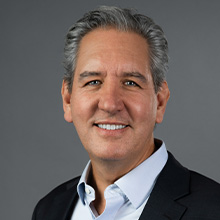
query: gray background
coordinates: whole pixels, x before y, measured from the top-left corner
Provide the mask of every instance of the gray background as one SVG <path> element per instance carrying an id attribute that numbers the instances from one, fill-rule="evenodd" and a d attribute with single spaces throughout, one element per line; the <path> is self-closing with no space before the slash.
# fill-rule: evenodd
<path id="1" fill-rule="evenodd" d="M 156 128 L 155 136 L 162 138 L 166 143 L 168 148 L 182 164 L 220 182 L 220 174 L 219 145 L 218 141 L 219 133 L 219 112 L 220 76 L 219 72 L 220 52 L 220 9 L 220 1 L 199 0 L 169 1 L 165 0 L 119 1 L 76 0 L 68 1 L 45 0 L 37 1 L 11 1 L 1 0 L 0 9 L 0 75 L 1 103 L 0 144 L 1 148 L 0 159 L 0 219 L 16 219 L 21 220 L 30 219 L 34 207 L 37 201 L 54 187 L 68 179 L 80 174 L 88 159 L 87 155 L 79 141 L 73 126 L 64 121 L 60 91 L 63 72 L 62 62 L 64 37 L 70 25 L 85 12 L 99 5 L 118 5 L 124 7 L 133 7 L 152 18 L 163 27 L 169 42 L 170 69 L 167 77 L 171 93 L 164 122 Z"/>

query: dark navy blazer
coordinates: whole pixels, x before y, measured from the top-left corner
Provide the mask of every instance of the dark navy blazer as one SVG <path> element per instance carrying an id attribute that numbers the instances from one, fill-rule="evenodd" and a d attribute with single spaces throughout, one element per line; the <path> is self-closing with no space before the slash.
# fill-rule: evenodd
<path id="1" fill-rule="evenodd" d="M 220 185 L 214 181 L 195 172 L 191 171 L 184 167 L 175 159 L 171 153 L 169 153 L 168 160 L 165 166 L 159 176 L 148 201 L 141 215 L 140 220 L 216 220 L 220 220 Z M 77 177 L 57 187 L 42 199 L 38 203 L 33 213 L 32 220 L 70 220 L 76 203 L 78 199 L 77 188 L 79 177 Z"/>

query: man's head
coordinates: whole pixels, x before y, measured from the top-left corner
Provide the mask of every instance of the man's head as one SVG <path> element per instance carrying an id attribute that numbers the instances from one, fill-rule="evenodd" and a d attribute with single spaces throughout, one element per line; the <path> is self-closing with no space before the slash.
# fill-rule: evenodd
<path id="1" fill-rule="evenodd" d="M 65 55 L 64 65 L 66 72 L 64 79 L 68 85 L 69 93 L 72 89 L 72 85 L 74 78 L 74 74 L 76 66 L 78 50 L 79 50 L 81 41 L 84 36 L 90 32 L 96 29 L 101 28 L 106 29 L 111 27 L 121 31 L 128 32 L 134 32 L 138 34 L 143 37 L 147 41 L 149 48 L 150 68 L 152 75 L 154 84 L 155 92 L 158 91 L 162 83 L 165 79 L 165 75 L 168 68 L 168 46 L 167 41 L 161 27 L 155 24 L 152 19 L 146 16 L 139 14 L 132 10 L 126 9 L 122 9 L 115 7 L 106 6 L 102 6 L 96 10 L 88 13 L 81 19 L 72 26 L 69 31 L 66 38 L 66 42 L 64 51 Z"/>
<path id="2" fill-rule="evenodd" d="M 75 62 L 70 54 L 69 63 L 70 79 L 65 78 L 63 84 L 62 91 L 64 114 L 65 120 L 69 122 L 73 122 L 75 126 L 82 143 L 89 154 L 91 161 L 116 161 L 124 165 L 124 170 L 132 169 L 152 154 L 154 150 L 154 139 L 153 132 L 155 123 L 161 123 L 169 96 L 169 91 L 164 75 L 167 63 L 167 44 L 160 28 L 158 26 L 156 31 L 148 31 L 155 44 L 156 50 L 139 32 L 128 29 L 117 28 L 111 24 L 103 27 L 97 27 L 89 31 L 81 37 L 77 52 L 77 56 Z M 150 29 L 156 28 L 155 24 L 148 18 L 138 15 L 136 19 L 136 23 L 142 19 L 149 20 L 150 24 L 144 25 Z M 121 10 L 116 8 L 103 8 L 102 11 L 116 11 L 120 14 Z M 124 25 L 130 18 L 127 13 L 126 17 L 119 17 L 118 20 L 123 20 Z M 153 51 L 158 51 L 158 57 L 151 59 Z M 160 57 L 162 53 L 166 61 L 164 67 Z M 72 74 L 74 74 L 74 80 L 71 81 Z M 161 66 L 160 71 L 155 65 Z M 74 73 L 70 71 L 71 67 L 74 69 Z M 157 78 L 153 78 L 155 73 L 157 73 Z M 98 19 L 93 18 L 96 24 Z M 152 67 L 155 71 L 152 75 Z M 163 39 L 159 42 L 158 38 Z"/>

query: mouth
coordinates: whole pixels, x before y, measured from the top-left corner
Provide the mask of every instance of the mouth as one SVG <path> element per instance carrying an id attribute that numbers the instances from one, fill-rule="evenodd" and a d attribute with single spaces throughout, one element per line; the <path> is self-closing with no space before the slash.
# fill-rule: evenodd
<path id="1" fill-rule="evenodd" d="M 129 125 L 124 125 L 120 124 L 122 125 L 118 124 L 93 124 L 96 126 L 102 129 L 109 130 L 120 130 L 128 126 Z"/>

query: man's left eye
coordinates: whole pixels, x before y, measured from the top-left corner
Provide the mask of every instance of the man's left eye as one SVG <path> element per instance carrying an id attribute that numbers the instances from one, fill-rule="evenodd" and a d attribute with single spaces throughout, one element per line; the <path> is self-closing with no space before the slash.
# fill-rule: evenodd
<path id="1" fill-rule="evenodd" d="M 124 84 L 127 86 L 133 86 L 134 87 L 139 85 L 133 81 L 126 81 Z"/>

